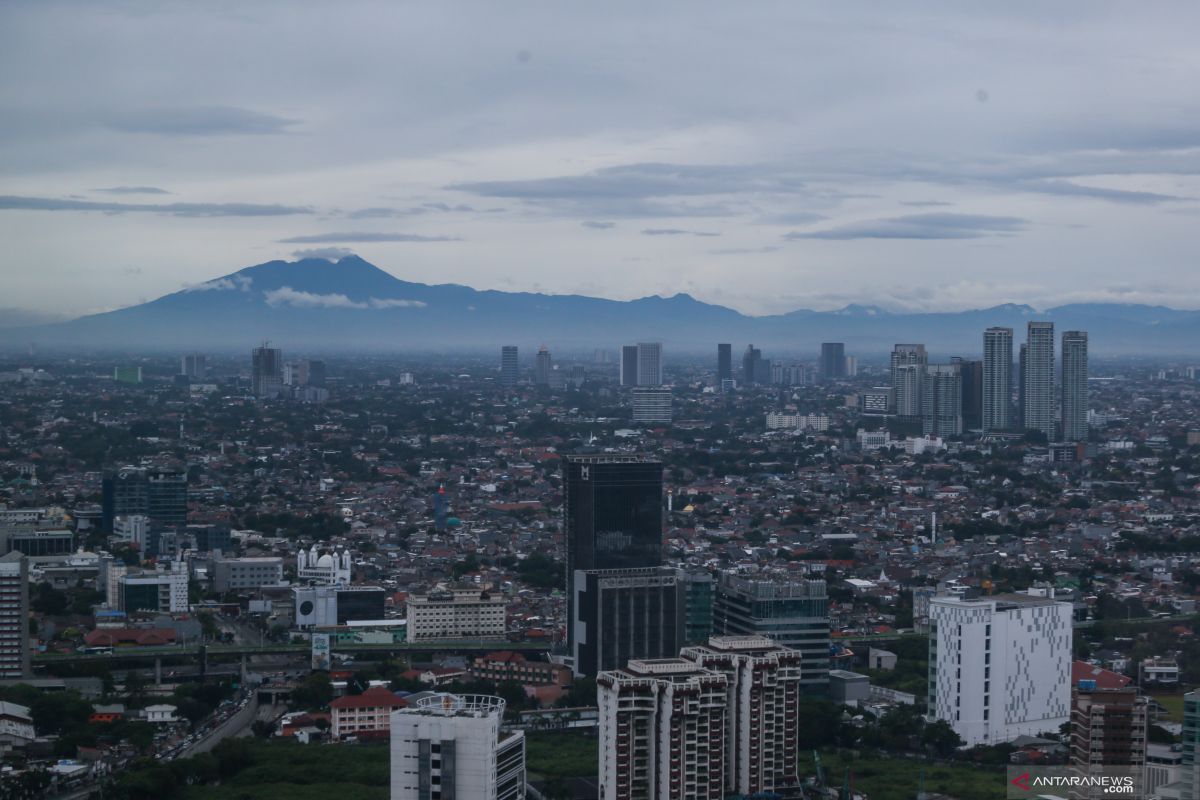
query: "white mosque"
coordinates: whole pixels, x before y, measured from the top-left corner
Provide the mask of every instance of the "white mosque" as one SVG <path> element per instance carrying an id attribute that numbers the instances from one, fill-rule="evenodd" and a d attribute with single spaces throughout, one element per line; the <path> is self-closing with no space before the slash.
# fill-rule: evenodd
<path id="1" fill-rule="evenodd" d="M 351 555 L 348 549 L 338 552 L 320 553 L 316 544 L 307 552 L 302 547 L 297 553 L 297 576 L 300 581 L 309 581 L 329 585 L 349 585 L 351 581 Z"/>

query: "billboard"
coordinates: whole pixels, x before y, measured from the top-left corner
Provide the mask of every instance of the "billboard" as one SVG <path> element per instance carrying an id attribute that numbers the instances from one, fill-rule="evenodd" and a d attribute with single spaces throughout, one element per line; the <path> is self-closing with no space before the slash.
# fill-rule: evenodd
<path id="1" fill-rule="evenodd" d="M 313 633 L 311 636 L 311 669 L 315 671 L 319 670 L 324 671 L 330 670 L 331 665 L 330 642 L 330 634 L 324 633 Z"/>

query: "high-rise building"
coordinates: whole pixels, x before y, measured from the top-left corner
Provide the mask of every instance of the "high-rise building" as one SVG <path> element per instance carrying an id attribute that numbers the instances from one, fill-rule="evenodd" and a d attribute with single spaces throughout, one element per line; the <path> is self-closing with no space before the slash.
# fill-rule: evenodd
<path id="1" fill-rule="evenodd" d="M 632 392 L 632 419 L 634 423 L 643 424 L 670 424 L 672 417 L 672 392 L 670 388 L 664 387 L 637 387 Z"/>
<path id="2" fill-rule="evenodd" d="M 638 364 L 639 350 L 637 345 L 626 345 L 621 347 L 620 378 L 620 386 L 634 386 L 638 385 Z"/>
<path id="3" fill-rule="evenodd" d="M 1024 419 L 1027 385 L 1026 386 L 1028 343 L 1021 343 L 1019 347 L 1017 362 L 1017 399 L 1014 422 L 1015 427 L 1022 430 L 1025 428 Z"/>
<path id="4" fill-rule="evenodd" d="M 890 363 L 891 382 L 894 389 L 895 415 L 911 419 L 920 417 L 924 414 L 922 394 L 925 370 L 929 360 L 924 344 L 896 344 L 891 354 Z"/>
<path id="5" fill-rule="evenodd" d="M 724 773 L 727 793 L 743 796 L 767 795 L 787 789 L 796 791 L 799 786 L 797 742 L 804 722 L 800 717 L 799 706 L 802 690 L 802 655 L 763 636 L 714 636 L 705 644 L 683 648 L 680 657 L 702 668 L 724 675 L 726 679 L 725 760 Z"/>
<path id="6" fill-rule="evenodd" d="M 282 350 L 278 348 L 271 348 L 267 341 L 262 346 L 254 349 L 252 353 L 251 389 L 254 396 L 260 398 L 277 396 L 282 392 L 283 382 L 283 359 Z"/>
<path id="7" fill-rule="evenodd" d="M 309 359 L 302 363 L 305 365 L 304 385 L 310 386 L 318 388 L 324 388 L 327 383 L 327 375 L 326 364 L 324 360 Z"/>
<path id="8" fill-rule="evenodd" d="M 748 577 L 724 571 L 719 577 L 713 611 L 713 632 L 718 635 L 764 636 L 801 654 L 803 670 L 802 684 L 806 693 L 817 694 L 825 692 L 828 684 L 830 644 L 830 624 L 826 583 L 822 580 L 797 580 L 775 576 Z"/>
<path id="9" fill-rule="evenodd" d="M 685 645 L 703 644 L 712 636 L 713 624 L 713 608 L 715 592 L 715 585 L 712 575 L 706 570 L 687 570 L 682 568 L 678 570 L 684 598 L 684 628 L 682 640 Z"/>
<path id="10" fill-rule="evenodd" d="M 417 700 L 409 706 L 390 712 L 390 800 L 520 800 L 525 797 L 525 743 L 522 731 L 502 731 L 506 703 L 502 698 L 482 695 L 434 694 Z"/>
<path id="11" fill-rule="evenodd" d="M 1061 405 L 1062 427 L 1062 441 L 1085 441 L 1088 436 L 1087 412 L 1088 408 L 1088 334 L 1084 331 L 1065 331 L 1062 336 L 1062 396 Z"/>
<path id="12" fill-rule="evenodd" d="M 577 570 L 572 577 L 573 596 L 570 636 L 575 674 L 593 676 L 603 670 L 618 668 L 631 659 L 668 658 L 677 655 L 683 642 L 686 608 L 685 588 L 676 569 L 665 567 L 640 569 Z"/>
<path id="13" fill-rule="evenodd" d="M 500 384 L 503 386 L 514 386 L 518 381 L 518 347 L 510 345 L 501 347 Z"/>
<path id="14" fill-rule="evenodd" d="M 208 373 L 207 355 L 193 353 L 184 355 L 181 359 L 181 374 L 192 379 L 203 379 L 207 377 Z"/>
<path id="15" fill-rule="evenodd" d="M 844 366 L 844 373 L 846 377 L 856 377 L 858 374 L 858 360 L 856 356 L 848 355 L 844 357 L 845 368 Z"/>
<path id="16" fill-rule="evenodd" d="M 564 456 L 564 528 L 566 535 L 568 593 L 568 620 L 573 620 L 574 575 L 578 571 L 657 567 L 662 565 L 663 527 L 663 467 L 661 461 L 641 455 L 603 454 L 584 454 Z M 573 625 L 568 624 L 568 634 L 570 639 Z"/>
<path id="17" fill-rule="evenodd" d="M 661 342 L 644 342 L 637 344 L 637 385 L 644 387 L 657 387 L 663 384 L 662 346 Z"/>
<path id="18" fill-rule="evenodd" d="M 1097 689 L 1095 680 L 1083 680 L 1073 689 L 1070 737 L 1070 761 L 1073 766 L 1086 767 L 1097 765 L 1133 767 L 1143 768 L 1146 762 L 1147 738 L 1148 700 L 1134 687 L 1107 689 Z"/>
<path id="19" fill-rule="evenodd" d="M 825 380 L 839 379 L 845 377 L 846 364 L 844 343 L 833 343 L 827 342 L 821 344 L 820 361 L 820 368 L 821 378 Z"/>
<path id="20" fill-rule="evenodd" d="M 187 523 L 187 473 L 182 471 L 126 466 L 112 472 L 107 473 L 102 480 L 102 527 L 105 532 L 112 533 L 116 516 L 144 515 L 155 526 L 183 528 Z"/>
<path id="21" fill-rule="evenodd" d="M 761 371 L 760 363 L 762 360 L 762 354 L 760 349 L 756 348 L 751 343 L 747 348 L 743 356 L 742 373 L 742 382 L 747 385 L 752 385 L 757 382 L 757 378 Z"/>
<path id="22" fill-rule="evenodd" d="M 1012 328 L 993 327 L 984 331 L 984 341 L 982 413 L 982 427 L 985 432 L 1010 430 L 1012 426 L 1012 388 L 1011 377 L 1013 356 L 1012 351 Z"/>
<path id="23" fill-rule="evenodd" d="M 941 437 L 958 436 L 963 433 L 962 402 L 961 398 L 962 386 L 959 364 L 950 364 L 925 366 L 924 387 L 922 391 L 923 409 L 922 426 L 923 434 Z"/>
<path id="24" fill-rule="evenodd" d="M 425 595 L 411 595 L 407 602 L 407 635 L 409 641 L 430 641 L 464 639 L 481 640 L 503 640 L 506 632 L 506 600 L 502 595 L 476 590 L 435 591 Z"/>
<path id="25" fill-rule="evenodd" d="M 725 763 L 728 678 L 724 674 L 708 670 L 680 657 L 650 660 L 632 660 L 622 668 L 604 672 L 597 677 L 600 746 L 599 795 L 602 800 L 720 800 L 726 796 Z"/>
<path id="26" fill-rule="evenodd" d="M 983 368 L 983 361 L 968 360 L 954 356 L 951 361 L 959 366 L 962 387 L 961 391 L 963 424 L 964 430 L 976 430 L 982 428 Z"/>
<path id="27" fill-rule="evenodd" d="M 535 384 L 545 386 L 550 384 L 553 365 L 551 354 L 545 345 L 542 345 L 537 352 L 535 359 L 535 365 L 534 380 Z"/>
<path id="28" fill-rule="evenodd" d="M 727 381 L 733 381 L 732 362 L 732 344 L 724 343 L 717 344 L 717 361 L 716 388 L 723 390 L 727 388 Z"/>
<path id="29" fill-rule="evenodd" d="M 1054 382 L 1055 378 L 1054 327 L 1052 322 L 1028 322 L 1026 352 L 1023 377 L 1023 394 L 1022 421 L 1024 428 L 1044 432 L 1049 439 L 1054 437 L 1055 409 Z"/>
<path id="30" fill-rule="evenodd" d="M 968 600 L 957 597 L 934 597 L 929 600 L 929 720 L 945 720 L 968 745 L 1005 743 L 1019 736 L 1058 731 L 1069 719 L 1072 647 L 1072 604 L 1029 595 L 1007 594 Z"/>
<path id="31" fill-rule="evenodd" d="M 1179 796 L 1183 798 L 1200 798 L 1200 690 L 1195 690 L 1184 694 L 1184 718 L 1182 730 L 1182 791 Z"/>
<path id="32" fill-rule="evenodd" d="M 29 620 L 29 591 L 28 560 L 21 552 L 15 551 L 0 557 L 0 679 L 30 677 Z"/>

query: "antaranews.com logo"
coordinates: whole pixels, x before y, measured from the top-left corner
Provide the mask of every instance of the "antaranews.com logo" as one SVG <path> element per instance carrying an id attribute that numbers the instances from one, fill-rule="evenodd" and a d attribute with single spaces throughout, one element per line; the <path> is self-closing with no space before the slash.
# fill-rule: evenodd
<path id="1" fill-rule="evenodd" d="M 1008 800 L 1033 800 L 1044 797 L 1085 798 L 1127 798 L 1139 800 L 1143 797 L 1141 770 L 1133 767 L 1093 765 L 1089 767 L 1058 766 L 1054 767 L 1037 767 L 1017 766 L 1008 768 L 1007 796 Z"/>

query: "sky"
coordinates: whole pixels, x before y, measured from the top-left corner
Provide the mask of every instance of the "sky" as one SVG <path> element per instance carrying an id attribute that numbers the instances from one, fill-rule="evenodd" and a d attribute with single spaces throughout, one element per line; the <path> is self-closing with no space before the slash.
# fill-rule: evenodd
<path id="1" fill-rule="evenodd" d="M 1114 301 L 1200 308 L 1200 47 L 1200 4 L 1183 2 L 843 3 L 565 2 L 20 2 L 0 1 L 0 312 L 8 321 L 74 316 L 143 302 L 272 259 L 355 253 L 404 280 L 625 299 L 682 292 L 754 315 L 865 304 L 893 310 L 956 310 L 1016 302 L 1042 309 L 1069 302 Z"/>

